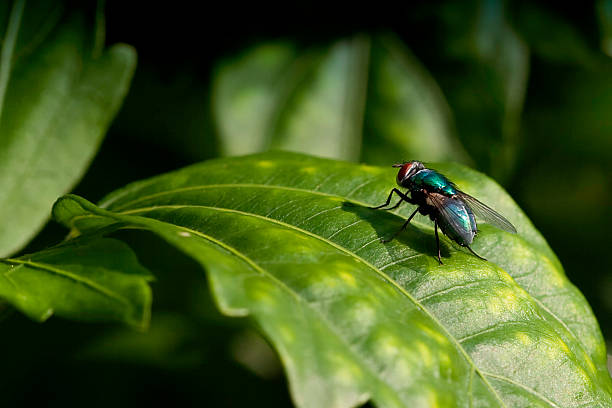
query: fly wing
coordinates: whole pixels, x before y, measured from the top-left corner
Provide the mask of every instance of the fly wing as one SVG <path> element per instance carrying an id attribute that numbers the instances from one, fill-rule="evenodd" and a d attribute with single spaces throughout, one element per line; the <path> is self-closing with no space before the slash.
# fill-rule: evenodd
<path id="1" fill-rule="evenodd" d="M 476 216 L 482 219 L 488 223 L 508 232 L 517 233 L 516 228 L 504 217 L 488 206 L 471 196 L 461 191 L 458 191 L 458 195 L 468 204 Z"/>
<path id="2" fill-rule="evenodd" d="M 428 201 L 439 213 L 438 223 L 441 227 L 443 232 L 462 245 L 470 245 L 476 232 L 476 224 L 473 220 L 473 216 L 466 208 L 466 204 L 461 200 L 436 193 L 432 193 L 427 196 Z"/>

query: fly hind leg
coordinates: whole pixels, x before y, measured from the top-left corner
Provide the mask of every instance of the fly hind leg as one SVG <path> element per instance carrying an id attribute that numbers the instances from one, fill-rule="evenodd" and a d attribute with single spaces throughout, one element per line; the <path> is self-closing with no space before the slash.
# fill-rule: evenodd
<path id="1" fill-rule="evenodd" d="M 468 249 L 471 253 L 477 257 L 482 260 L 486 261 L 488 260 L 474 252 L 469 245 L 464 246 Z"/>
<path id="2" fill-rule="evenodd" d="M 444 264 L 443 263 L 441 260 L 441 252 L 439 238 L 438 231 L 438 227 L 437 220 L 434 220 L 434 226 L 436 242 L 437 246 L 437 250 L 438 254 L 437 253 L 439 264 L 440 265 Z"/>

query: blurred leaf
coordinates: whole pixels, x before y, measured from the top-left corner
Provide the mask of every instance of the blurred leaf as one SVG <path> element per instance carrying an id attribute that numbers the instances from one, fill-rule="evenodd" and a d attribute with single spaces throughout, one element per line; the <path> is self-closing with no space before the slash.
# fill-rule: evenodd
<path id="1" fill-rule="evenodd" d="M 469 158 L 456 138 L 452 115 L 440 90 L 432 77 L 397 39 L 390 36 L 375 38 L 373 42 L 365 124 L 364 147 L 362 153 L 362 161 L 382 165 L 414 158 L 426 161 L 454 160 L 469 163 Z"/>
<path id="2" fill-rule="evenodd" d="M 279 43 L 259 46 L 220 65 L 213 80 L 213 107 L 221 145 L 225 154 L 230 155 L 258 152 L 271 148 L 298 151 L 325 157 L 384 164 L 411 157 L 423 160 L 469 160 L 454 136 L 451 116 L 439 89 L 423 67 L 392 36 L 378 37 L 357 36 L 336 42 L 328 47 L 299 51 L 295 45 Z"/>
<path id="3" fill-rule="evenodd" d="M 612 58 L 612 0 L 599 0 L 597 3 L 597 13 L 599 18 L 601 34 L 601 47 L 604 53 Z"/>
<path id="4" fill-rule="evenodd" d="M 148 325 L 150 314 L 151 292 L 147 282 L 152 279 L 148 271 L 139 265 L 133 252 L 122 242 L 111 239 L 95 239 L 93 240 L 75 240 L 47 250 L 13 259 L 0 260 L 0 296 L 33 319 L 40 321 L 46 320 L 53 314 L 77 320 L 94 321 L 114 321 L 123 322 L 139 328 L 144 328 Z"/>
<path id="5" fill-rule="evenodd" d="M 220 137 L 219 142 L 224 155 L 238 155 L 264 150 L 270 142 L 271 123 L 276 107 L 284 95 L 285 82 L 291 82 L 290 78 L 284 79 L 282 74 L 289 69 L 296 54 L 291 45 L 279 43 L 258 46 L 233 60 L 224 62 L 217 68 L 213 85 L 212 104 Z"/>
<path id="6" fill-rule="evenodd" d="M 526 2 L 519 8 L 517 16 L 513 21 L 514 26 L 529 45 L 533 54 L 540 58 L 557 63 L 587 65 L 595 61 L 595 56 L 584 37 L 574 26 L 557 14 L 555 10 L 550 8 L 546 9 L 537 4 Z"/>
<path id="7" fill-rule="evenodd" d="M 542 156 L 540 152 L 554 146 L 554 152 L 564 152 L 568 158 L 579 158 L 588 166 L 593 162 L 599 162 L 609 168 L 612 155 L 612 117 L 609 113 L 612 106 L 612 60 L 595 66 L 569 68 L 550 65 L 546 65 L 545 70 L 538 75 L 542 82 L 541 87 L 547 94 L 533 98 L 525 130 L 531 136 L 530 141 L 535 147 L 532 154 Z M 557 169 L 558 162 L 548 169 Z M 561 88 L 560 83 L 564 84 Z"/>
<path id="8" fill-rule="evenodd" d="M 133 49 L 125 45 L 113 46 L 99 56 L 93 24 L 87 21 L 82 13 L 64 11 L 61 2 L 46 1 L 28 2 L 18 0 L 11 6 L 6 1 L 0 10 L 0 31 L 4 37 L 0 65 L 0 198 L 0 222 L 3 227 L 0 237 L 0 256 L 15 252 L 30 240 L 47 220 L 50 206 L 57 196 L 69 190 L 80 178 L 97 150 L 105 132 L 127 91 L 135 64 L 136 56 Z"/>
<path id="9" fill-rule="evenodd" d="M 293 92 L 281 106 L 275 126 L 275 138 L 270 145 L 273 148 L 304 152 L 320 156 L 353 160 L 358 160 L 361 149 L 361 137 L 363 118 L 363 112 L 365 105 L 369 42 L 366 38 L 356 37 L 352 39 L 338 41 L 323 53 L 312 71 L 302 77 Z"/>
<path id="10" fill-rule="evenodd" d="M 466 2 L 444 2 L 439 11 L 441 43 L 439 47 L 442 69 L 437 77 L 455 115 L 459 136 L 467 150 L 480 167 L 497 179 L 504 180 L 512 172 L 520 146 L 519 133 L 520 119 L 527 83 L 529 60 L 528 47 L 509 24 L 503 0 L 481 0 Z"/>
<path id="11" fill-rule="evenodd" d="M 197 328 L 186 316 L 167 313 L 154 314 L 151 324 L 146 333 L 118 328 L 107 331 L 80 349 L 75 356 L 78 360 L 117 362 L 125 364 L 140 364 L 145 366 L 179 370 L 187 368 L 192 369 L 204 363 L 204 352 L 194 341 L 197 337 Z"/>
<path id="12" fill-rule="evenodd" d="M 257 332 L 250 330 L 246 330 L 234 337 L 231 347 L 231 352 L 234 359 L 259 377 L 270 379 L 279 376 L 282 372 L 282 368 L 277 355 L 267 342 Z"/>
<path id="13" fill-rule="evenodd" d="M 533 60 L 532 81 L 537 85 L 537 92 L 533 92 L 525 109 L 523 132 L 530 145 L 522 154 L 521 172 L 514 181 L 514 188 L 528 213 L 538 221 L 538 225 L 545 231 L 551 244 L 559 254 L 572 279 L 587 296 L 600 319 L 600 323 L 607 338 L 612 334 L 612 323 L 608 307 L 610 294 L 603 291 L 611 274 L 606 254 L 609 249 L 609 232 L 612 227 L 612 219 L 609 215 L 612 196 L 612 118 L 609 114 L 612 108 L 612 60 L 602 54 L 599 58 L 569 63 L 546 59 Z M 585 270 L 595 271 L 586 275 Z"/>
<path id="14" fill-rule="evenodd" d="M 128 186 L 104 199 L 100 208 L 72 194 L 57 201 L 53 211 L 57 220 L 87 235 L 103 228 L 133 227 L 151 230 L 202 263 L 209 275 L 213 292 L 222 311 L 233 316 L 251 314 L 278 351 L 289 377 L 293 398 L 299 407 L 354 406 L 371 398 L 378 406 L 524 406 L 535 407 L 604 406 L 612 404 L 612 388 L 606 366 L 605 346 L 595 320 L 584 298 L 565 276 L 558 260 L 527 218 L 499 186 L 482 175 L 459 165 L 436 165 L 467 191 L 497 208 L 517 226 L 517 236 L 483 225 L 474 247 L 492 262 L 480 261 L 443 237 L 444 266 L 437 266 L 432 224 L 422 217 L 415 218 L 412 227 L 391 243 L 381 244 L 379 239 L 395 232 L 413 208 L 409 205 L 393 214 L 366 208 L 385 199 L 395 175 L 393 169 L 355 165 L 286 153 L 275 153 L 206 162 Z"/>

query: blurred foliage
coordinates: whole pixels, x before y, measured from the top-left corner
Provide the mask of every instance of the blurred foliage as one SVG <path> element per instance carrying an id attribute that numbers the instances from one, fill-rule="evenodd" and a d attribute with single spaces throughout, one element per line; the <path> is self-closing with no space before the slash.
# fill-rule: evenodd
<path id="1" fill-rule="evenodd" d="M 299 5 L 281 16 L 262 5 L 215 5 L 203 23 L 202 14 L 188 7 L 142 6 L 111 0 L 106 4 L 107 43 L 126 42 L 138 49 L 139 61 L 131 90 L 96 158 L 75 192 L 94 200 L 131 181 L 154 175 L 203 159 L 238 152 L 227 148 L 257 150 L 270 147 L 266 126 L 279 118 L 266 115 L 232 124 L 220 114 L 220 84 L 230 75 L 239 75 L 240 63 L 264 51 L 279 54 L 271 72 L 253 70 L 250 75 L 225 86 L 258 90 L 247 96 L 262 104 L 261 111 L 286 108 L 274 99 L 291 97 L 294 128 L 309 110 L 301 95 L 336 89 L 346 93 L 347 82 L 328 88 L 315 87 L 343 63 L 358 82 L 356 101 L 365 105 L 361 114 L 353 108 L 352 133 L 362 138 L 336 150 L 316 147 L 326 155 L 347 151 L 355 159 L 381 164 L 422 157 L 424 149 L 438 134 L 463 148 L 447 150 L 445 159 L 463 160 L 499 180 L 538 227 L 562 262 L 569 277 L 587 297 L 607 339 L 612 339 L 612 271 L 605 257 L 609 249 L 610 211 L 612 200 L 612 86 L 610 0 L 601 0 L 578 7 L 544 3 L 487 1 L 408 3 L 394 7 L 340 8 Z M 235 344 L 241 344 L 246 321 L 222 319 L 213 308 L 198 266 L 162 243 L 136 236 L 129 240 L 143 263 L 155 273 L 153 318 L 150 337 L 101 325 L 77 325 L 54 319 L 40 327 L 15 314 L 5 319 L 1 345 L 13 351 L 7 355 L 0 397 L 5 406 L 26 406 L 43 401 L 46 406 L 93 405 L 131 406 L 163 401 L 184 406 L 243 406 L 254 399 L 267 406 L 289 406 L 286 384 L 280 376 L 262 377 L 234 362 Z M 25 250 L 36 251 L 62 239 L 64 230 L 50 223 Z M 418 125 L 429 138 L 404 139 L 391 148 L 377 143 L 378 134 L 389 142 Z M 259 135 L 257 141 L 232 139 L 225 135 L 243 130 Z M 336 122 L 326 121 L 320 125 L 347 130 Z M 176 270 L 181 270 L 181 279 L 173 279 Z M 198 364 L 189 365 L 190 354 Z M 232 16 L 231 23 L 219 16 Z"/>
<path id="2" fill-rule="evenodd" d="M 459 136 L 479 168 L 501 181 L 505 181 L 514 170 L 517 153 L 523 147 L 519 135 L 519 123 L 527 84 L 528 64 L 528 46 L 509 23 L 507 10 L 503 1 L 446 2 L 424 9 L 422 18 L 424 27 L 428 22 L 435 30 L 429 45 L 430 51 L 436 52 L 432 76 L 438 80 L 455 116 Z"/>
<path id="3" fill-rule="evenodd" d="M 3 233 L 0 237 L 0 256 L 6 256 L 22 248 L 41 229 L 48 219 L 48 208 L 58 196 L 70 190 L 83 174 L 96 152 L 110 123 L 126 94 L 136 63 L 136 55 L 132 48 L 124 44 L 119 44 L 104 50 L 102 14 L 85 8 L 70 9 L 65 2 L 52 2 L 41 0 L 28 2 L 20 1 L 0 3 L 0 31 L 3 36 L 0 70 L 0 188 L 0 221 Z"/>
<path id="4" fill-rule="evenodd" d="M 143 330 L 147 328 L 150 320 L 151 290 L 147 283 L 153 278 L 148 271 L 138 264 L 135 254 L 122 242 L 97 236 L 90 239 L 74 239 L 48 249 L 21 257 L 0 260 L 0 296 L 14 307 L 34 320 L 42 322 L 55 315 L 77 320 L 90 321 L 112 321 L 126 323 Z"/>
<path id="5" fill-rule="evenodd" d="M 518 164 L 520 169 L 509 184 L 510 189 L 534 219 L 560 257 L 570 278 L 583 290 L 592 305 L 607 339 L 612 338 L 612 326 L 610 296 L 612 269 L 604 259 L 609 247 L 609 232 L 612 227 L 612 220 L 609 216 L 612 199 L 612 122 L 610 114 L 612 107 L 612 61 L 599 51 L 597 42 L 589 43 L 588 37 L 566 19 L 551 11 L 527 7 L 516 19 L 528 23 L 528 27 L 522 27 L 525 37 L 533 43 L 532 71 L 521 131 L 531 147 L 521 154 Z M 543 38 L 556 38 L 544 44 Z"/>
<path id="6" fill-rule="evenodd" d="M 389 157 L 418 157 L 422 160 L 434 161 L 455 160 L 466 162 L 468 157 L 456 138 L 448 106 L 435 82 L 412 55 L 394 38 L 388 35 L 371 37 L 360 35 L 333 43 L 330 47 L 300 50 L 295 45 L 279 43 L 260 45 L 233 59 L 220 64 L 215 76 L 212 97 L 213 110 L 223 154 L 236 155 L 275 149 L 292 150 L 326 157 L 377 164 L 389 164 Z"/>
<path id="7" fill-rule="evenodd" d="M 601 33 L 601 47 L 603 52 L 608 56 L 612 56 L 612 1 L 608 0 L 601 0 L 597 2 L 597 14 L 599 18 L 600 27 Z"/>

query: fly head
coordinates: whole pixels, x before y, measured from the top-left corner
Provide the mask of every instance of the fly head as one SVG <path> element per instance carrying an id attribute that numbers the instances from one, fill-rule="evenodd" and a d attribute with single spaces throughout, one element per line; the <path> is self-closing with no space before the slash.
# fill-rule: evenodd
<path id="1" fill-rule="evenodd" d="M 401 168 L 398 172 L 397 179 L 397 184 L 401 186 L 407 187 L 408 186 L 404 183 L 417 172 L 425 168 L 422 162 L 416 161 L 410 161 L 404 163 L 391 165 L 392 167 Z"/>

